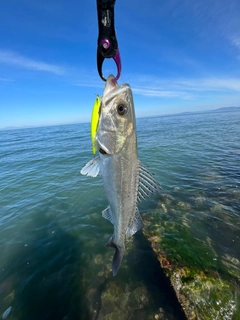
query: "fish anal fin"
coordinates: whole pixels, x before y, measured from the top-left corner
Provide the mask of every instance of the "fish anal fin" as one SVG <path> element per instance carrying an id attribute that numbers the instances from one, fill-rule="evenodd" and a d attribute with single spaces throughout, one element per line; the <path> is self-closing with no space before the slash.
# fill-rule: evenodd
<path id="1" fill-rule="evenodd" d="M 102 217 L 108 220 L 113 224 L 114 224 L 112 213 L 110 206 L 109 206 L 104 210 L 102 212 Z"/>
<path id="2" fill-rule="evenodd" d="M 117 246 L 113 243 L 112 236 L 105 245 L 108 247 L 112 247 L 114 248 Z"/>
<path id="3" fill-rule="evenodd" d="M 83 175 L 94 177 L 95 177 L 99 174 L 100 170 L 99 161 L 100 161 L 100 157 L 97 157 L 91 160 L 81 169 L 80 173 Z"/>
<path id="4" fill-rule="evenodd" d="M 141 216 L 139 212 L 138 208 L 136 208 L 136 211 L 131 224 L 128 228 L 126 232 L 126 236 L 131 236 L 144 227 L 144 224 Z"/>

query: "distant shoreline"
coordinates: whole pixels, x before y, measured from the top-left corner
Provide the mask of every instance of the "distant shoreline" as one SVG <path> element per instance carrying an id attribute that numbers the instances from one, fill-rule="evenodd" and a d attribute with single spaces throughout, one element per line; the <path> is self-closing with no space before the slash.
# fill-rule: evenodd
<path id="1" fill-rule="evenodd" d="M 230 112 L 240 111 L 240 107 L 222 107 L 222 108 L 206 110 L 200 111 L 202 110 L 194 111 L 189 111 L 177 113 L 168 114 L 156 115 L 151 116 L 137 117 L 137 119 L 151 118 L 156 117 L 154 118 L 165 117 L 175 116 L 188 115 L 193 115 L 200 114 L 213 113 Z"/>
<path id="2" fill-rule="evenodd" d="M 203 111 L 197 111 L 183 112 L 177 114 L 189 114 L 204 113 L 208 113 L 223 112 L 227 112 L 240 111 L 240 106 L 238 107 L 225 107 L 214 109 L 207 110 Z"/>

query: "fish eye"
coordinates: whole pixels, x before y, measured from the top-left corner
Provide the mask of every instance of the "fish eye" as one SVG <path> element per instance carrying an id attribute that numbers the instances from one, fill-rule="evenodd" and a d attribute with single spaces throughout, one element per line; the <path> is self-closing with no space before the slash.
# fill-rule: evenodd
<path id="1" fill-rule="evenodd" d="M 126 106 L 123 104 L 119 104 L 117 107 L 117 111 L 120 116 L 122 116 L 126 114 L 128 110 L 127 106 Z"/>

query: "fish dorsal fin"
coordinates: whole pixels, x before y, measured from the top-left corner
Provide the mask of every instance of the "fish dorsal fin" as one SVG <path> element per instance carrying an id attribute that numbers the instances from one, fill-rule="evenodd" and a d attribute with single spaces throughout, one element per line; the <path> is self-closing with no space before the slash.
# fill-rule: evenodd
<path id="1" fill-rule="evenodd" d="M 100 158 L 101 157 L 97 157 L 91 160 L 81 169 L 80 173 L 83 175 L 94 177 L 96 177 L 98 174 L 100 170 L 99 164 Z"/>
<path id="2" fill-rule="evenodd" d="M 137 199 L 139 201 L 145 200 L 151 196 L 152 195 L 160 191 L 161 187 L 159 183 L 157 182 L 153 176 L 153 175 L 139 160 L 139 186 L 138 190 Z"/>
<path id="3" fill-rule="evenodd" d="M 114 224 L 112 213 L 110 206 L 109 206 L 104 210 L 102 212 L 102 217 L 108 220 L 113 224 Z"/>
<path id="4" fill-rule="evenodd" d="M 130 237 L 131 236 L 137 232 L 137 231 L 141 230 L 144 226 L 142 218 L 140 215 L 138 208 L 137 207 L 133 218 L 132 223 L 128 228 L 126 232 L 126 236 Z"/>

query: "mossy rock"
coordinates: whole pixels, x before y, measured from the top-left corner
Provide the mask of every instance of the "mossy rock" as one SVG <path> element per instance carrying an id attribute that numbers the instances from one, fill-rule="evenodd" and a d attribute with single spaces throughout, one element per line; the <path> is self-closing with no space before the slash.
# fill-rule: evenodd
<path id="1" fill-rule="evenodd" d="M 240 277 L 240 271 L 231 270 L 228 264 L 224 263 L 217 255 L 212 247 L 210 239 L 206 239 L 206 241 L 200 241 L 191 233 L 191 229 L 189 225 L 184 223 L 174 223 L 174 216 L 166 214 L 165 210 L 162 212 L 157 209 L 154 213 L 142 215 L 146 226 L 143 231 L 145 236 L 150 242 L 152 247 L 155 252 L 160 263 L 166 274 L 169 278 L 181 305 L 188 319 L 195 320 L 240 320 L 240 289 L 238 285 Z"/>

